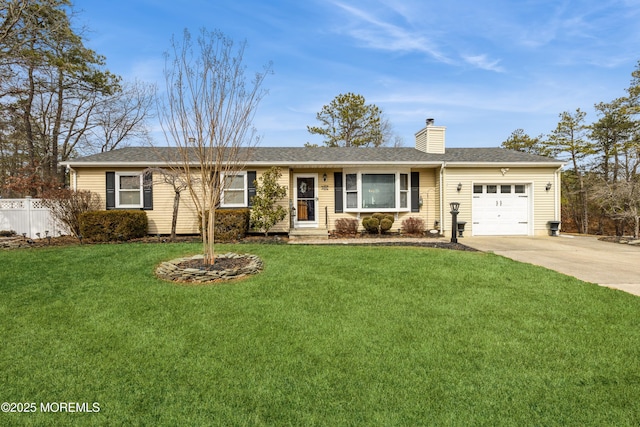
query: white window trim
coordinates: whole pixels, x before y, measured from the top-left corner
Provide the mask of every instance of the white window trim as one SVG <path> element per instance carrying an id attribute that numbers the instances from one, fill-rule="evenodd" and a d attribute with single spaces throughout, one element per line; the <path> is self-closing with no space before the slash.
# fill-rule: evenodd
<path id="1" fill-rule="evenodd" d="M 225 208 L 229 208 L 248 207 L 248 195 L 247 176 L 247 172 L 237 172 L 235 173 L 221 173 L 220 176 L 221 193 L 220 196 L 220 207 Z M 243 203 L 225 203 L 224 196 L 226 189 L 224 185 L 225 181 L 225 176 L 238 177 L 243 177 Z M 234 191 L 241 191 L 239 190 L 231 190 Z"/>
<path id="2" fill-rule="evenodd" d="M 391 170 L 385 169 L 361 170 L 353 170 L 347 169 L 343 171 L 343 182 L 345 183 L 343 189 L 343 204 L 345 212 L 362 213 L 393 212 L 410 212 L 411 208 L 411 173 L 410 169 Z M 362 208 L 362 175 L 368 174 L 391 174 L 395 175 L 394 181 L 395 187 L 395 208 Z M 346 175 L 355 174 L 357 178 L 357 208 L 351 208 L 347 207 Z M 400 190 L 400 175 L 406 173 L 408 182 L 408 190 Z M 407 206 L 400 208 L 400 196 L 401 192 L 407 192 Z"/>
<path id="3" fill-rule="evenodd" d="M 144 207 L 144 186 L 143 173 L 138 171 L 139 172 L 115 172 L 115 207 L 121 209 L 138 209 Z M 120 204 L 120 191 L 134 192 L 134 190 L 120 190 L 120 176 L 138 176 L 140 183 L 139 193 L 140 193 L 140 204 Z"/>

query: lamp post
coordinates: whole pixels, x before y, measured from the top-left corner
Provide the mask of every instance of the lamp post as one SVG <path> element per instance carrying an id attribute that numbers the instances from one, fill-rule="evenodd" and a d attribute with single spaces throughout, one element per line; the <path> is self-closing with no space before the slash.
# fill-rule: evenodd
<path id="1" fill-rule="evenodd" d="M 451 243 L 457 243 L 457 216 L 459 211 L 460 203 L 458 202 L 451 202 L 450 205 L 452 217 L 451 236 Z"/>

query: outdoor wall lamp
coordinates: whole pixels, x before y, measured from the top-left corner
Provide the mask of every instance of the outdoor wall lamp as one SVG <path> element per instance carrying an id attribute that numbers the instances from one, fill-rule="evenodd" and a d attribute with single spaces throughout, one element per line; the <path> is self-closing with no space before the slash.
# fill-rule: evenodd
<path id="1" fill-rule="evenodd" d="M 458 183 L 457 187 L 457 191 L 460 192 L 462 188 L 462 184 L 460 183 Z"/>
<path id="2" fill-rule="evenodd" d="M 552 185 L 549 181 L 546 185 L 545 190 L 548 191 L 551 189 Z"/>
<path id="3" fill-rule="evenodd" d="M 328 174 L 324 173 L 322 179 L 323 177 L 323 181 L 326 182 L 327 180 L 327 175 Z"/>

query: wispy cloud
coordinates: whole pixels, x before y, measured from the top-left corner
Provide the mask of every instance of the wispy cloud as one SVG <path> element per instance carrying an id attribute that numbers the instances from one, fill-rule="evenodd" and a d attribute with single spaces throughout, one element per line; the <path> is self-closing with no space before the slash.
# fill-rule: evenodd
<path id="1" fill-rule="evenodd" d="M 501 73 L 505 71 L 503 67 L 499 65 L 500 60 L 490 60 L 485 53 L 480 55 L 462 55 L 463 59 L 469 64 L 473 66 L 484 70 L 497 72 Z"/>
<path id="2" fill-rule="evenodd" d="M 425 35 L 417 31 L 413 31 L 380 19 L 366 11 L 338 2 L 333 3 L 339 7 L 357 20 L 354 27 L 346 29 L 347 34 L 363 43 L 367 47 L 375 49 L 407 53 L 408 52 L 420 52 L 426 54 L 440 62 L 452 64 L 454 61 L 441 52 L 437 47 L 434 42 Z"/>

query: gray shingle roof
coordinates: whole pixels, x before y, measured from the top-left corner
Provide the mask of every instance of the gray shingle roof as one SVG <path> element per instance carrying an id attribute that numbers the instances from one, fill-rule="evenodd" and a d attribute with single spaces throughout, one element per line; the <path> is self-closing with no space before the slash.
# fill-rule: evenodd
<path id="1" fill-rule="evenodd" d="M 345 164 L 392 164 L 397 163 L 412 164 L 465 163 L 475 164 L 482 163 L 525 163 L 559 165 L 561 161 L 541 156 L 499 148 L 449 148 L 442 154 L 432 154 L 423 152 L 414 148 L 368 147 L 342 147 L 338 148 L 320 147 L 258 147 L 244 150 L 248 155 L 246 164 L 297 165 L 301 164 L 318 165 Z M 176 156 L 177 150 L 171 147 L 127 147 L 111 151 L 78 158 L 63 163 L 72 166 L 126 165 L 137 164 L 159 165 Z"/>

